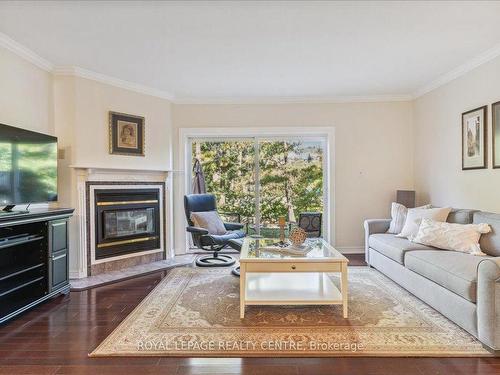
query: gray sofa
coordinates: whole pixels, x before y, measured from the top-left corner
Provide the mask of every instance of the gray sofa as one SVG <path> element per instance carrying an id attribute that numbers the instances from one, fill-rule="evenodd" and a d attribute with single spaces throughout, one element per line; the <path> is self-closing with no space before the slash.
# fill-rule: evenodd
<path id="1" fill-rule="evenodd" d="M 381 272 L 476 337 L 488 347 L 494 350 L 500 350 L 500 214 L 488 213 L 475 210 L 454 209 L 448 217 L 447 222 L 466 224 L 471 223 L 487 223 L 492 227 L 492 232 L 481 237 L 480 244 L 482 250 L 488 256 L 478 256 L 457 252 L 438 249 L 414 243 L 385 232 L 389 229 L 390 219 L 365 220 L 365 251 L 367 263 Z"/>

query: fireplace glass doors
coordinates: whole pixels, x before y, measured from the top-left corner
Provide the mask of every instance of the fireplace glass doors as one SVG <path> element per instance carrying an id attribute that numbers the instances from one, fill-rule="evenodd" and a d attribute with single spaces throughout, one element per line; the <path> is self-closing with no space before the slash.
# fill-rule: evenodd
<path id="1" fill-rule="evenodd" d="M 104 239 L 114 239 L 129 236 L 141 235 L 143 234 L 154 233 L 154 218 L 155 208 L 145 208 L 143 209 L 131 209 L 121 210 L 105 211 L 103 212 L 104 218 Z"/>
<path id="2" fill-rule="evenodd" d="M 160 248 L 160 202 L 158 189 L 95 189 L 95 209 L 96 241 L 95 245 L 96 253 L 96 259 L 100 259 Z"/>

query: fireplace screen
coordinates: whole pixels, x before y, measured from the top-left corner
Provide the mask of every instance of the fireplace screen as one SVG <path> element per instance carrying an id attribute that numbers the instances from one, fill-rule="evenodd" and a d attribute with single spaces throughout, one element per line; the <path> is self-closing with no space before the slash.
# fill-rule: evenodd
<path id="1" fill-rule="evenodd" d="M 103 213 L 105 222 L 104 229 L 104 239 L 111 239 L 119 237 L 129 236 L 152 233 L 155 232 L 154 208 L 147 208 L 145 209 L 134 209 L 110 211 L 106 211 Z"/>

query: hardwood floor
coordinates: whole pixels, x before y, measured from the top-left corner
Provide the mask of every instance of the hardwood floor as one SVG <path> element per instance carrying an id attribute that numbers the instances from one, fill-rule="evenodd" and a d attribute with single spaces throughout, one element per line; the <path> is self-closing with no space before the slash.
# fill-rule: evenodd
<path id="1" fill-rule="evenodd" d="M 241 358 L 88 358 L 87 354 L 95 348 L 133 309 L 157 284 L 166 275 L 165 271 L 154 274 L 82 292 L 72 292 L 70 296 L 59 297 L 33 309 L 0 327 L 0 374 L 136 374 L 270 374 L 274 375 L 309 374 L 362 375 L 402 374 L 409 375 L 438 374 L 500 374 L 500 359 L 494 358 Z M 358 255 L 349 256 L 351 265 L 364 265 L 363 257 Z"/>

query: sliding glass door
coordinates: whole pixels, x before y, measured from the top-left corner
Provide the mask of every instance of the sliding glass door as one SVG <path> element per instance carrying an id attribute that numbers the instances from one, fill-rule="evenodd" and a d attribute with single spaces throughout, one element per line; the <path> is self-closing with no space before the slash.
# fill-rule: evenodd
<path id="1" fill-rule="evenodd" d="M 238 221 L 245 224 L 253 225 L 253 219 L 256 215 L 255 194 L 255 151 L 253 139 L 223 139 L 195 139 L 191 140 L 192 159 L 191 166 L 197 158 L 201 163 L 205 178 L 206 191 L 215 194 L 219 212 L 227 221 Z"/>
<path id="2" fill-rule="evenodd" d="M 284 140 L 274 139 L 259 140 L 260 203 L 259 207 L 261 228 L 272 228 L 276 222 L 279 216 L 285 216 L 288 222 L 296 223 L 301 212 L 323 212 L 323 142 L 315 140 L 307 141 L 290 139 Z"/>
<path id="3" fill-rule="evenodd" d="M 296 223 L 301 212 L 324 212 L 325 195 L 324 182 L 325 160 L 324 156 L 326 141 L 322 138 L 296 137 L 292 138 L 280 137 L 271 137 L 225 138 L 191 138 L 191 166 L 196 158 L 201 162 L 205 177 L 207 191 L 216 195 L 219 211 L 228 220 L 238 220 L 245 224 L 245 230 L 250 234 L 256 233 L 266 236 L 277 236 L 277 221 L 280 216 L 285 216 L 291 227 Z"/>

